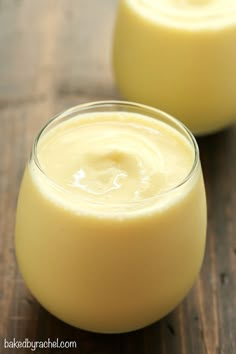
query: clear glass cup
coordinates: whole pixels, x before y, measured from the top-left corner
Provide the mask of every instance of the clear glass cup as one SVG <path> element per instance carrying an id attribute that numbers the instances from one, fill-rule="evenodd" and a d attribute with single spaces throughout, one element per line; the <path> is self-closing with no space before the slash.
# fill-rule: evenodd
<path id="1" fill-rule="evenodd" d="M 201 135 L 214 132 L 223 129 L 236 121 L 236 102 L 235 98 L 236 76 L 235 64 L 236 60 L 236 52 L 234 44 L 236 40 L 236 5 L 228 2 L 207 0 L 199 1 L 188 0 L 184 1 L 142 0 L 120 0 L 117 15 L 114 37 L 113 53 L 114 71 L 117 85 L 123 98 L 132 101 L 138 102 L 156 107 L 176 117 L 188 127 L 194 134 Z"/>
<path id="2" fill-rule="evenodd" d="M 27 164 L 19 195 L 16 222 L 15 246 L 17 259 L 21 273 L 29 289 L 43 307 L 60 319 L 74 326 L 91 331 L 109 333 L 132 331 L 153 323 L 167 314 L 182 300 L 192 286 L 201 266 L 204 253 L 206 232 L 206 199 L 198 148 L 193 135 L 178 121 L 161 111 L 139 104 L 117 101 L 107 101 L 81 105 L 68 110 L 54 117 L 39 133 L 34 141 L 30 158 Z M 49 133 L 53 139 L 55 129 L 77 117 L 80 121 L 87 113 L 112 114 L 114 112 L 136 114 L 140 114 L 154 121 L 161 121 L 185 138 L 193 152 L 192 166 L 185 178 L 164 193 L 158 193 L 145 201 L 155 207 L 153 212 L 147 212 L 144 205 L 133 210 L 134 202 L 103 204 L 96 204 L 96 200 L 90 199 L 86 202 L 86 213 L 81 209 L 79 213 L 67 206 L 68 201 L 75 203 L 80 202 L 74 194 L 64 188 L 52 178 L 42 166 L 38 150 L 41 140 Z M 50 155 L 50 143 L 45 151 Z"/>

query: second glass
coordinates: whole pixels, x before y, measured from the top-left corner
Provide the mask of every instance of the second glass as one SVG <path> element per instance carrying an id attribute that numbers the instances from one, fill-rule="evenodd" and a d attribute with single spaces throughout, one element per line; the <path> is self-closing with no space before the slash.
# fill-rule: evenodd
<path id="1" fill-rule="evenodd" d="M 122 95 L 125 99 L 138 102 L 162 109 L 180 120 L 195 134 L 205 134 L 214 132 L 224 128 L 236 121 L 236 101 L 235 97 L 236 77 L 235 65 L 236 61 L 236 2 L 231 0 L 220 1 L 200 0 L 167 1 L 159 0 L 120 0 L 114 36 L 114 48 L 113 52 L 114 70 L 116 81 Z"/>

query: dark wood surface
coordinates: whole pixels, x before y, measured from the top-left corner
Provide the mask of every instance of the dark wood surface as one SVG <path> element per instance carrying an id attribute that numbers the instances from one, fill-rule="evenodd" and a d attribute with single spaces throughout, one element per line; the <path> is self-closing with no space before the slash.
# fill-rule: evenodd
<path id="1" fill-rule="evenodd" d="M 112 74 L 110 59 L 112 32 L 117 0 L 0 0 L 0 341 L 0 353 L 27 353 L 31 351 L 20 349 L 8 350 L 3 348 L 3 338 L 21 340 L 28 338 L 32 340 L 59 339 L 76 340 L 78 344 L 77 353 L 85 354 L 236 354 L 236 126 L 218 134 L 199 139 L 199 143 L 206 185 L 209 215 L 206 255 L 201 273 L 194 287 L 181 305 L 167 317 L 152 326 L 129 334 L 111 335 L 98 335 L 75 329 L 59 321 L 44 310 L 32 297 L 26 288 L 18 271 L 14 253 L 14 221 L 17 196 L 24 166 L 29 153 L 33 138 L 38 130 L 52 115 L 78 103 L 103 99 L 118 98 Z M 72 350 L 56 350 L 40 349 L 38 353 L 74 352 Z"/>

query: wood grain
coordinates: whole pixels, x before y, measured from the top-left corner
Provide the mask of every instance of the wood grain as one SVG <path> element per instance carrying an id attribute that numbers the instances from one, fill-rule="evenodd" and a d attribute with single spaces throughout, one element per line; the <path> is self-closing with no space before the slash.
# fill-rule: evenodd
<path id="1" fill-rule="evenodd" d="M 201 273 L 189 295 L 177 309 L 161 321 L 142 330 L 131 333 L 118 335 L 98 335 L 75 329 L 59 321 L 43 309 L 32 297 L 26 288 L 18 271 L 15 259 L 13 238 L 16 202 L 21 178 L 34 136 L 41 126 L 53 115 L 73 105 L 94 100 L 118 98 L 112 75 L 110 60 L 112 33 L 117 2 L 116 0 L 22 0 L 0 0 L 0 151 L 0 341 L 0 353 L 16 353 L 17 350 L 3 349 L 3 338 L 22 340 L 26 338 L 32 340 L 59 339 L 79 341 L 77 352 L 84 354 L 236 354 L 236 127 L 232 127 L 222 133 L 199 139 L 199 143 L 206 185 L 209 213 L 207 248 L 203 267 Z M 63 350 L 44 349 L 41 353 L 56 353 Z M 28 350 L 19 349 L 19 353 L 28 353 Z"/>

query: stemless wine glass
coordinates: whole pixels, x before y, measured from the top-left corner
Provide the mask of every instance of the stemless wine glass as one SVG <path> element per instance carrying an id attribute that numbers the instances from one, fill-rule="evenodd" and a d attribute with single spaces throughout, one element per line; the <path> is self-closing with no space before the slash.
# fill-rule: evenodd
<path id="1" fill-rule="evenodd" d="M 115 76 L 119 90 L 125 99 L 150 105 L 166 111 L 183 122 L 192 132 L 199 135 L 213 132 L 221 129 L 236 121 L 236 102 L 235 98 L 236 76 L 235 64 L 236 60 L 236 2 L 211 0 L 198 1 L 194 0 L 177 1 L 149 0 L 120 0 L 114 35 L 113 59 Z"/>
<path id="2" fill-rule="evenodd" d="M 80 105 L 55 116 L 39 133 L 34 141 L 30 158 L 27 164 L 20 191 L 17 211 L 15 247 L 19 268 L 28 287 L 39 302 L 50 312 L 65 322 L 77 327 L 91 331 L 110 333 L 131 331 L 146 326 L 161 318 L 169 312 L 180 302 L 190 289 L 199 271 L 204 254 L 206 230 L 206 200 L 198 147 L 193 135 L 178 121 L 161 111 L 139 104 L 117 101 L 107 101 Z M 75 139 L 79 148 L 69 158 L 76 159 L 88 146 L 95 153 L 99 147 L 83 136 L 70 135 L 79 123 L 87 117 L 95 117 L 94 124 L 102 119 L 103 115 L 112 119 L 117 115 L 125 127 L 134 117 L 143 116 L 150 126 L 158 122 L 178 135 L 187 145 L 192 154 L 191 167 L 182 180 L 163 192 L 158 192 L 141 201 L 96 200 L 96 195 L 76 194 L 71 185 L 63 185 L 57 175 L 51 175 L 51 167 L 59 168 L 62 174 L 67 166 L 62 150 L 58 151 L 58 156 L 45 167 L 42 162 L 42 149 L 45 156 L 50 157 L 57 140 L 57 134 L 60 134 L 60 141 L 66 142 L 69 150 Z M 107 133 L 99 142 L 105 146 L 110 157 L 110 146 L 115 157 L 114 163 L 124 160 L 125 168 L 133 168 L 129 162 L 129 151 L 123 151 L 125 156 L 121 157 L 123 133 L 118 145 Z M 103 168 L 103 163 L 89 154 L 88 158 L 95 167 Z M 92 137 L 99 140 L 99 130 L 93 130 L 93 121 L 90 120 Z M 127 140 L 133 140 L 131 127 L 129 133 Z M 137 150 L 137 156 L 142 156 L 142 151 Z M 112 121 L 114 133 L 117 125 Z M 126 173 L 125 178 L 134 178 Z M 65 129 L 66 123 L 69 129 Z"/>

